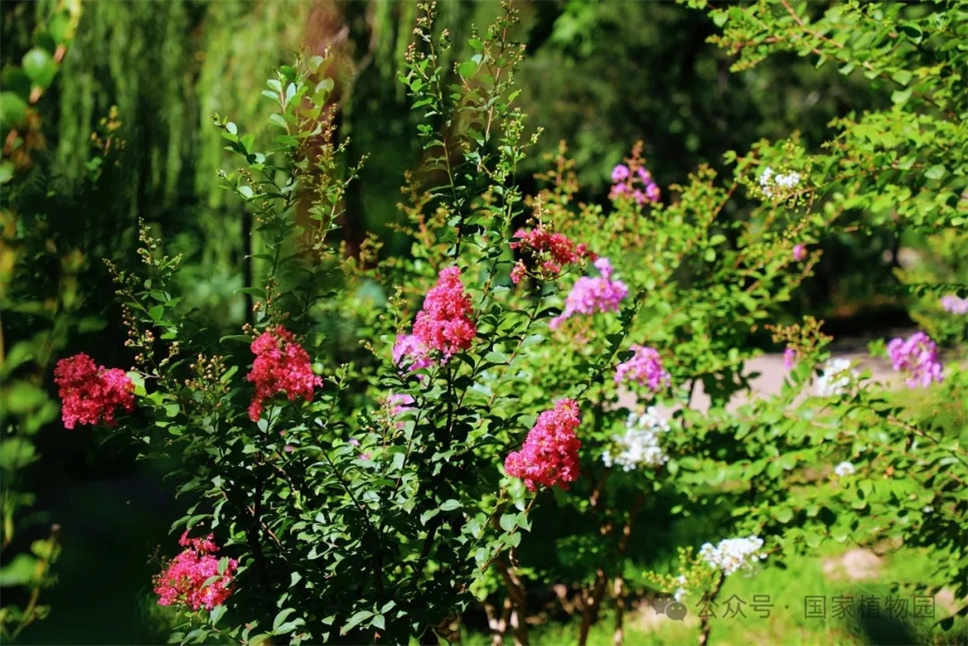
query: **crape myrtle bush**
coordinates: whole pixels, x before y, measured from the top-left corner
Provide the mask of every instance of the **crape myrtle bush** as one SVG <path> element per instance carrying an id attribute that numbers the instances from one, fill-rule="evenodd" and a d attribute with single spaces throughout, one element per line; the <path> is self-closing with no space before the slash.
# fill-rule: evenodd
<path id="1" fill-rule="evenodd" d="M 222 116 L 214 119 L 240 167 L 222 176 L 256 222 L 253 320 L 239 335 L 213 339 L 172 289 L 179 262 L 143 227 L 140 271 L 112 267 L 136 364 L 125 376 L 87 356 L 64 359 L 56 374 L 66 416 L 80 423 L 112 420 L 150 456 L 178 454 L 184 466 L 174 475 L 191 511 L 172 527 L 183 549 L 154 579 L 160 603 L 178 608 L 177 641 L 398 643 L 442 633 L 475 594 L 486 602 L 498 634 L 512 626 L 526 640 L 523 549 L 548 538 L 532 521 L 536 501 L 584 519 L 580 529 L 558 546 L 563 558 L 583 573 L 582 643 L 609 590 L 622 613 L 624 561 L 640 510 L 658 493 L 676 501 L 673 513 L 709 515 L 719 539 L 682 550 L 678 573 L 647 574 L 679 603 L 714 599 L 727 575 L 835 540 L 899 540 L 937 553 L 925 587 L 953 586 L 959 599 L 966 595 L 964 440 L 912 419 L 847 362 L 830 359 L 817 321 L 779 327 L 770 322 L 822 256 L 818 243 L 863 213 L 881 223 L 959 231 L 958 195 L 964 191 L 964 124 L 953 115 L 962 80 L 942 64 L 934 73 L 920 57 L 955 56 L 926 35 L 962 10 L 945 8 L 903 31 L 904 46 L 887 52 L 833 36 L 896 10 L 848 5 L 829 10 L 816 34 L 793 6 L 765 4 L 713 11 L 742 66 L 787 43 L 802 53 L 850 61 L 907 87 L 891 111 L 835 121 L 829 147 L 806 152 L 795 137 L 727 157 L 731 171 L 723 177 L 703 166 L 677 185 L 658 187 L 637 144 L 613 173 L 607 204 L 577 203 L 575 171 L 563 144 L 535 195 L 522 195 L 513 177 L 529 146 L 513 80 L 524 51 L 510 40 L 515 10 L 469 41 L 474 56 L 445 69 L 439 63 L 450 36 L 433 28 L 434 7 L 422 7 L 402 79 L 420 116 L 425 164 L 405 179 L 402 230 L 414 239 L 411 257 L 379 260 L 379 239 L 367 239 L 358 259 L 348 259 L 331 239 L 360 160 L 346 160 L 346 142 L 334 142 L 325 56 L 281 68 L 262 93 L 278 107 L 270 119 L 279 134 L 265 147 Z M 922 335 L 885 348 L 910 388 L 940 381 L 953 398 L 964 394 L 966 374 L 955 362 L 942 365 L 933 339 Z M 785 347 L 789 370 L 780 394 L 726 409 L 731 397 L 749 390 L 747 338 L 763 328 Z M 336 321 L 356 328 L 360 347 L 339 364 L 323 350 Z M 722 208 L 733 198 L 759 203 L 746 222 L 721 221 Z M 705 413 L 687 407 L 699 384 L 712 402 Z M 297 225 L 293 212 L 302 201 L 311 203 L 309 224 Z M 920 294 L 943 289 L 965 296 L 964 285 L 919 286 Z M 124 422 L 130 402 L 150 424 Z M 901 75 L 907 64 L 928 71 Z M 493 600 L 507 598 L 499 617 Z"/>

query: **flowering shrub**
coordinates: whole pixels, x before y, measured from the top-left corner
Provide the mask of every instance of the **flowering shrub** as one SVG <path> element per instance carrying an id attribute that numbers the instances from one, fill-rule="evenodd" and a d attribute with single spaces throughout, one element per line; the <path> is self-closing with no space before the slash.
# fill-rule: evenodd
<path id="1" fill-rule="evenodd" d="M 507 40 L 516 15 L 513 9 L 468 43 L 475 54 L 449 68 L 442 63 L 450 35 L 434 31 L 432 7 L 422 7 L 403 80 L 424 121 L 419 130 L 427 172 L 409 176 L 404 228 L 414 239 L 410 257 L 379 260 L 379 239 L 365 240 L 359 259 L 344 259 L 331 238 L 357 167 L 334 137 L 326 59 L 315 57 L 281 69 L 263 92 L 279 107 L 270 121 L 278 133 L 265 147 L 222 116 L 215 121 L 242 168 L 223 179 L 256 221 L 251 321 L 241 334 L 214 339 L 192 321 L 172 287 L 179 264 L 144 227 L 139 272 L 113 268 L 137 365 L 130 375 L 138 407 L 152 423 L 122 430 L 149 453 L 183 455 L 178 489 L 192 504 L 175 528 L 212 534 L 208 539 L 181 539 L 185 550 L 155 583 L 162 602 L 181 605 L 176 642 L 400 643 L 439 636 L 472 599 L 504 594 L 526 631 L 522 560 L 550 544 L 581 585 L 581 644 L 611 589 L 621 627 L 628 555 L 640 513 L 662 514 L 656 500 L 670 501 L 666 515 L 702 516 L 712 537 L 745 536 L 680 551 L 679 572 L 642 575 L 677 598 L 716 598 L 725 577 L 766 558 L 767 565 L 834 539 L 897 540 L 938 553 L 938 571 L 926 574 L 925 588 L 953 585 L 962 596 L 968 557 L 962 539 L 966 453 L 960 441 L 907 416 L 847 360 L 831 358 L 817 320 L 783 327 L 771 323 L 821 257 L 821 237 L 841 230 L 849 213 L 910 189 L 870 187 L 871 168 L 893 174 L 895 161 L 863 139 L 899 123 L 868 114 L 865 124 L 839 123 L 838 143 L 811 155 L 795 139 L 728 156 L 722 174 L 704 166 L 663 193 L 645 169 L 642 143 L 612 172 L 613 196 L 608 207 L 576 201 L 574 167 L 564 147 L 535 195 L 525 196 L 513 177 L 529 146 L 513 83 L 522 48 Z M 765 327 L 787 347 L 788 372 L 778 395 L 752 398 L 745 362 L 759 353 L 749 340 Z M 779 9 L 763 4 L 713 10 L 727 43 L 748 41 L 761 27 L 750 15 L 784 21 Z M 916 180 L 919 192 L 900 206 L 901 216 L 950 224 L 949 188 Z M 893 348 L 906 371 L 935 381 L 937 358 L 925 340 Z M 531 523 L 538 501 L 581 521 L 579 533 Z M 337 356 L 321 350 L 341 326 L 355 331 Z M 940 387 L 963 392 L 966 373 L 953 363 Z M 724 218 L 739 198 L 753 202 L 748 219 Z M 938 149 L 921 145 L 911 154 L 939 164 Z M 83 419 L 109 419 L 103 396 Z M 293 222 L 299 201 L 307 199 L 308 223 Z M 599 275 L 568 277 L 590 259 Z M 692 396 L 701 387 L 709 407 L 698 411 Z"/>

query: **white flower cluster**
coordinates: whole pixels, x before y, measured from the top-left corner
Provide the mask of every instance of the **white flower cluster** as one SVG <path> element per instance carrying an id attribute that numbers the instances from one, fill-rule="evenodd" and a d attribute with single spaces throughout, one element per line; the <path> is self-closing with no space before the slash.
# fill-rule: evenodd
<path id="1" fill-rule="evenodd" d="M 618 454 L 613 456 L 609 449 L 604 452 L 602 459 L 606 466 L 620 465 L 627 472 L 640 467 L 659 467 L 669 459 L 659 442 L 660 436 L 669 430 L 669 425 L 653 405 L 642 415 L 631 414 L 626 424 L 627 430 L 624 435 L 616 435 L 612 437 L 619 450 Z"/>
<path id="2" fill-rule="evenodd" d="M 787 190 L 794 188 L 800 184 L 801 176 L 798 172 L 775 174 L 771 167 L 767 167 L 761 176 L 759 181 L 763 191 L 767 196 L 772 197 L 774 187 L 780 187 Z"/>
<path id="3" fill-rule="evenodd" d="M 687 582 L 685 575 L 681 575 L 677 578 L 677 582 L 679 585 L 673 595 L 676 602 L 682 603 L 685 597 L 687 592 L 684 586 Z"/>
<path id="4" fill-rule="evenodd" d="M 748 569 L 758 560 L 766 559 L 766 555 L 758 552 L 764 546 L 764 541 L 755 535 L 750 535 L 749 537 L 741 538 L 723 539 L 717 546 L 707 543 L 702 546 L 698 555 L 705 560 L 711 567 L 722 570 L 726 575 L 730 575 L 741 569 Z"/>
<path id="5" fill-rule="evenodd" d="M 840 477 L 844 477 L 855 474 L 856 470 L 853 464 L 849 461 L 845 461 L 840 463 L 834 468 L 834 473 Z"/>
<path id="6" fill-rule="evenodd" d="M 847 359 L 840 358 L 828 360 L 824 365 L 822 373 L 816 382 L 818 396 L 827 397 L 835 397 L 845 394 L 853 382 L 859 377 L 859 373 L 851 368 L 851 362 Z"/>

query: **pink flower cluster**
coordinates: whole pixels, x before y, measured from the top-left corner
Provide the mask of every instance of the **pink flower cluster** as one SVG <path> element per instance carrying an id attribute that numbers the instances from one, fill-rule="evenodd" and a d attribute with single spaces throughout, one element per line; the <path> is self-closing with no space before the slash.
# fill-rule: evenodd
<path id="1" fill-rule="evenodd" d="M 398 365 L 407 365 L 412 370 L 428 367 L 432 363 L 431 352 L 438 352 L 445 362 L 458 351 L 468 349 L 476 335 L 476 324 L 468 317 L 472 312 L 471 298 L 466 294 L 460 278 L 460 270 L 456 266 L 443 269 L 440 273 L 437 284 L 426 294 L 422 310 L 417 315 L 412 334 L 399 336 L 393 350 L 394 362 Z"/>
<path id="2" fill-rule="evenodd" d="M 887 347 L 888 354 L 893 364 L 894 369 L 907 374 L 906 384 L 911 388 L 929 386 L 932 381 L 942 382 L 942 367 L 938 359 L 938 350 L 936 344 L 927 334 L 919 331 L 906 339 L 896 338 L 891 341 Z"/>
<path id="3" fill-rule="evenodd" d="M 611 279 L 613 269 L 608 258 L 602 257 L 595 261 L 595 266 L 601 274 L 599 277 L 580 277 L 566 298 L 564 311 L 550 322 L 551 329 L 557 329 L 563 321 L 577 313 L 588 315 L 600 312 L 618 311 L 620 303 L 628 294 L 628 287 L 621 281 Z"/>
<path id="4" fill-rule="evenodd" d="M 793 348 L 788 346 L 784 351 L 783 357 L 784 363 L 785 368 L 790 369 L 795 365 L 797 358 L 797 351 Z"/>
<path id="5" fill-rule="evenodd" d="M 115 423 L 115 409 L 121 407 L 130 412 L 134 407 L 134 384 L 122 369 L 107 369 L 103 366 L 97 366 L 88 355 L 81 353 L 74 356 L 59 360 L 54 370 L 54 380 L 59 389 L 59 395 L 62 401 L 62 419 L 66 429 L 73 429 L 77 423 L 94 425 L 103 419 L 109 425 Z"/>
<path id="6" fill-rule="evenodd" d="M 181 604 L 195 610 L 203 607 L 209 610 L 223 603 L 232 594 L 234 578 L 238 565 L 236 559 L 228 559 L 224 573 L 219 575 L 219 558 L 215 555 L 218 549 L 211 533 L 205 538 L 189 539 L 187 530 L 178 542 L 186 549 L 170 561 L 165 571 L 154 578 L 155 585 L 154 592 L 159 595 L 158 604 L 164 606 Z M 218 577 L 206 586 L 205 582 L 211 577 Z"/>
<path id="7" fill-rule="evenodd" d="M 280 325 L 273 329 L 266 331 L 252 342 L 251 349 L 256 356 L 251 370 L 247 376 L 247 380 L 255 384 L 255 394 L 249 408 L 249 416 L 252 421 L 258 421 L 263 411 L 264 402 L 282 392 L 286 393 L 290 401 L 294 401 L 297 397 L 303 397 L 307 402 L 312 400 L 314 387 L 322 386 L 322 379 L 313 373 L 309 356 L 303 348 L 296 342 L 293 334 Z"/>
<path id="8" fill-rule="evenodd" d="M 509 454 L 505 461 L 505 471 L 509 476 L 523 479 L 529 490 L 533 492 L 541 485 L 548 487 L 558 485 L 566 491 L 569 484 L 577 479 L 580 471 L 578 454 L 581 444 L 575 433 L 580 423 L 579 408 L 574 400 L 565 398 L 557 401 L 554 409 L 541 412 L 534 426 L 530 431 L 521 450 Z"/>
<path id="9" fill-rule="evenodd" d="M 661 195 L 661 191 L 653 179 L 649 171 L 642 166 L 638 166 L 633 173 L 627 165 L 619 164 L 612 170 L 611 179 L 613 183 L 609 195 L 609 199 L 616 200 L 622 197 L 630 197 L 640 205 L 659 202 Z"/>
<path id="10" fill-rule="evenodd" d="M 806 259 L 807 255 L 807 251 L 805 245 L 801 244 L 796 244 L 793 249 L 793 256 L 795 261 L 800 262 Z"/>
<path id="11" fill-rule="evenodd" d="M 433 363 L 430 353 L 430 349 L 414 334 L 407 335 L 398 335 L 393 350 L 393 360 L 395 364 L 403 368 L 408 368 L 411 370 L 417 370 L 430 367 Z"/>
<path id="12" fill-rule="evenodd" d="M 646 386 L 651 392 L 657 392 L 664 388 L 668 388 L 671 384 L 671 376 L 664 368 L 660 355 L 654 348 L 633 344 L 630 348 L 634 353 L 630 359 L 618 365 L 614 378 L 615 383 L 620 384 L 626 381 L 630 381 L 642 386 Z"/>
<path id="13" fill-rule="evenodd" d="M 968 299 L 961 298 L 953 294 L 944 296 L 940 300 L 941 306 L 944 310 L 953 314 L 960 315 L 968 314 Z"/>
<path id="14" fill-rule="evenodd" d="M 556 278 L 565 267 L 579 263 L 585 258 L 595 259 L 596 255 L 587 249 L 585 244 L 577 244 L 561 233 L 549 233 L 542 225 L 530 231 L 518 230 L 513 236 L 519 240 L 510 244 L 511 248 L 517 250 L 530 261 L 529 264 L 534 267 L 538 277 L 544 280 Z M 523 259 L 516 262 L 511 272 L 512 283 L 517 284 L 527 275 L 527 266 Z"/>
<path id="15" fill-rule="evenodd" d="M 389 409 L 390 418 L 395 418 L 415 408 L 413 405 L 415 401 L 411 395 L 403 393 L 395 393 L 388 396 L 386 401 L 386 405 Z M 397 421 L 395 425 L 397 429 L 402 429 L 406 424 L 402 421 Z"/>

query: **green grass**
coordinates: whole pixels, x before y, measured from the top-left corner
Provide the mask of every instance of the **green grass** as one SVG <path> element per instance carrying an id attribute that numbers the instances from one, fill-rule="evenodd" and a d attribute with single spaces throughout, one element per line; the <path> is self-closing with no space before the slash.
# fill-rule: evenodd
<path id="1" fill-rule="evenodd" d="M 788 560 L 785 568 L 767 566 L 750 576 L 736 574 L 727 580 L 718 598 L 717 617 L 711 620 L 710 644 L 814 646 L 820 644 L 835 644 L 848 646 L 872 644 L 964 644 L 968 638 L 968 622 L 961 618 L 948 632 L 933 624 L 949 615 L 948 610 L 936 605 L 934 618 L 897 620 L 889 616 L 886 606 L 888 596 L 909 600 L 909 614 L 913 601 L 911 593 L 900 590 L 891 594 L 891 582 L 914 583 L 926 565 L 926 556 L 914 550 L 903 549 L 885 558 L 876 578 L 852 581 L 826 576 L 823 571 L 824 556 L 800 557 Z M 644 605 L 627 614 L 625 624 L 625 644 L 629 646 L 672 646 L 696 644 L 700 633 L 696 595 L 686 598 L 689 614 L 683 622 L 656 615 L 652 608 Z M 530 643 L 534 646 L 572 646 L 577 644 L 578 622 L 551 623 L 531 628 Z M 609 608 L 590 631 L 589 646 L 609 646 L 613 645 L 614 615 Z M 881 618 L 860 622 L 858 605 L 861 594 L 878 599 Z M 806 596 L 824 596 L 827 606 L 827 618 L 805 617 Z M 852 597 L 853 603 L 847 603 L 855 616 L 834 617 L 832 610 L 833 597 Z M 480 633 L 464 633 L 461 643 L 467 646 L 489 646 L 491 637 Z M 771 608 L 768 616 L 758 616 L 751 606 L 757 595 L 768 595 Z M 726 601 L 732 597 L 730 617 L 721 616 Z M 745 617 L 735 614 L 736 607 L 741 607 Z"/>

